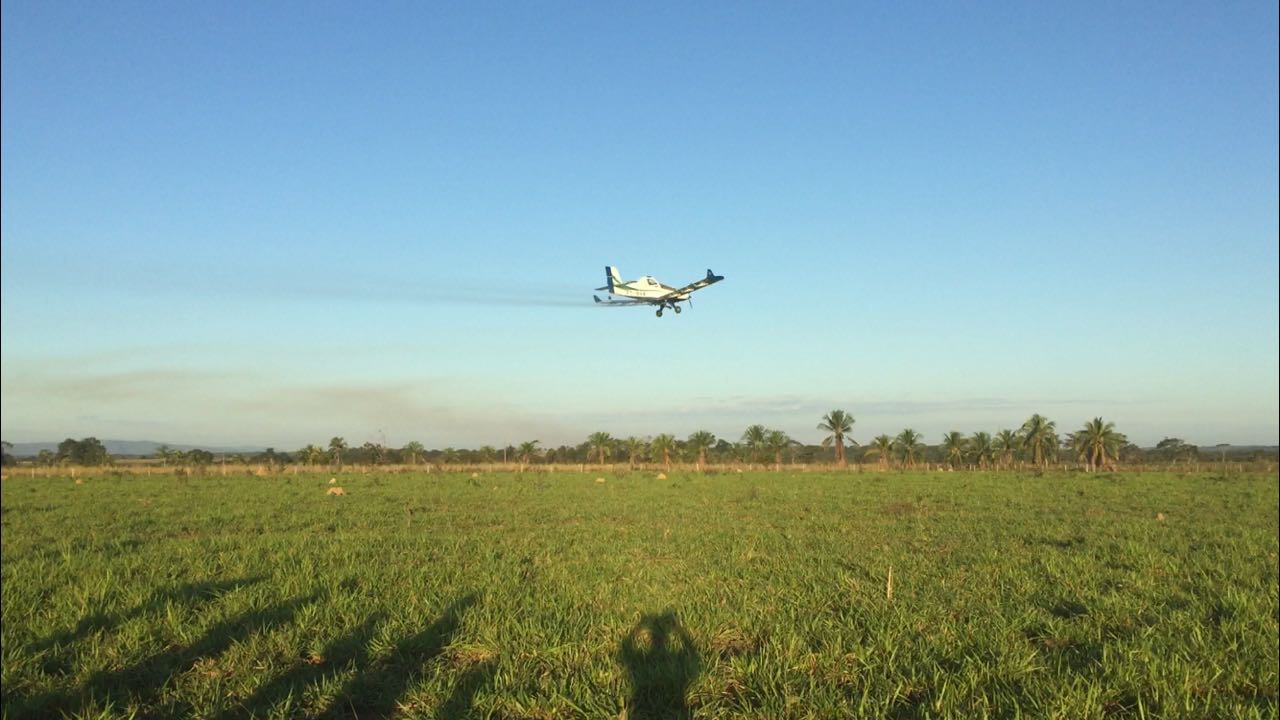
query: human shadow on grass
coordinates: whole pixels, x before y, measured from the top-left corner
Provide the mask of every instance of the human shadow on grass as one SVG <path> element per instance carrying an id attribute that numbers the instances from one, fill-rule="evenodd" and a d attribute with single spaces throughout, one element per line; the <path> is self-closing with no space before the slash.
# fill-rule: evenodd
<path id="1" fill-rule="evenodd" d="M 491 659 L 475 665 L 466 670 L 460 678 L 455 682 L 451 696 L 442 704 L 436 716 L 441 720 L 462 720 L 470 716 L 475 695 L 484 687 L 491 683 L 497 669 L 497 659 Z"/>
<path id="2" fill-rule="evenodd" d="M 319 715 L 325 717 L 381 718 L 390 716 L 401 703 L 407 690 L 423 676 L 425 665 L 442 654 L 460 627 L 463 615 L 476 601 L 475 594 L 468 594 L 450 604 L 434 622 L 423 630 L 396 643 L 388 655 L 377 662 L 366 661 L 352 678 L 343 686 L 329 706 Z M 440 717 L 461 717 L 469 709 L 470 699 L 483 683 L 464 675 L 453 693 L 459 699 L 446 702 Z M 467 693 L 464 683 L 474 687 Z M 454 715 L 446 712 L 452 706 Z M 459 694 L 460 687 L 465 698 Z"/>
<path id="3" fill-rule="evenodd" d="M 262 575 L 230 580 L 206 581 L 185 584 L 155 591 L 141 604 L 120 613 L 107 613 L 96 610 L 81 618 L 74 628 L 59 630 L 28 645 L 28 650 L 37 653 L 72 645 L 97 632 L 109 632 L 118 626 L 143 615 L 160 610 L 170 603 L 176 603 L 194 607 L 208 603 L 233 590 L 260 582 Z"/>
<path id="4" fill-rule="evenodd" d="M 78 644 L 95 634 L 112 632 L 120 626 L 137 618 L 162 611 L 169 604 L 179 604 L 193 609 L 212 602 L 231 591 L 262 581 L 261 575 L 236 579 L 188 583 L 155 591 L 143 602 L 124 611 L 112 613 L 96 610 L 82 617 L 74 627 L 60 629 L 27 645 L 26 652 L 39 656 L 40 669 L 44 675 L 54 677 L 66 676 L 73 671 Z M 46 693 L 37 697 L 25 697 L 20 693 L 11 693 L 7 686 L 0 690 L 0 703 L 7 712 L 36 704 L 37 712 L 40 703 L 54 698 L 56 694 Z"/>
<path id="5" fill-rule="evenodd" d="M 164 687 L 171 679 L 192 669 L 200 660 L 221 655 L 236 643 L 246 640 L 256 634 L 289 624 L 300 609 L 319 600 L 323 594 L 318 592 L 304 597 L 291 599 L 262 609 L 251 610 L 214 624 L 198 641 L 184 647 L 171 647 L 119 669 L 94 673 L 75 691 L 64 693 L 53 692 L 44 694 L 12 708 L 14 718 L 28 712 L 34 717 L 74 715 L 92 705 L 106 705 L 125 707 L 135 703 L 144 707 L 153 705 Z M 167 708 L 163 714 L 190 715 L 191 708 Z M 153 708 L 143 712 L 160 712 Z M 6 702 L 6 713 L 11 709 Z"/>
<path id="6" fill-rule="evenodd" d="M 335 718 L 380 718 L 392 715 L 403 700 L 408 689 L 422 677 L 426 665 L 442 654 L 460 627 L 462 616 L 475 601 L 475 596 L 469 595 L 451 604 L 436 621 L 422 631 L 395 644 L 386 657 L 373 657 L 369 650 L 385 617 L 381 612 L 370 616 L 358 626 L 327 644 L 316 658 L 300 659 L 294 667 L 260 687 L 241 704 L 225 710 L 219 720 L 250 716 L 265 716 L 282 713 Z M 496 661 L 491 659 L 469 667 L 455 683 L 451 694 L 432 717 L 448 720 L 456 720 L 468 716 L 476 693 L 490 682 L 496 670 Z M 327 705 L 319 709 L 303 707 L 308 689 L 352 668 L 355 672 Z"/>
<path id="7" fill-rule="evenodd" d="M 646 614 L 619 644 L 618 660 L 627 670 L 633 691 L 627 703 L 627 717 L 639 720 L 655 718 L 674 718 L 683 719 L 693 717 L 687 701 L 687 690 L 701 672 L 701 658 L 694 640 L 681 624 L 673 611 L 669 610 L 661 614 Z"/>
<path id="8" fill-rule="evenodd" d="M 377 628 L 384 616 L 378 613 L 370 616 L 350 632 L 338 637 L 323 648 L 319 657 L 299 659 L 297 665 L 260 687 L 239 706 L 227 709 L 218 717 L 224 720 L 246 716 L 266 716 L 282 702 L 288 699 L 295 702 L 304 695 L 308 687 L 319 683 L 327 676 L 352 665 L 363 667 L 369 663 L 368 648 L 375 636 Z"/>

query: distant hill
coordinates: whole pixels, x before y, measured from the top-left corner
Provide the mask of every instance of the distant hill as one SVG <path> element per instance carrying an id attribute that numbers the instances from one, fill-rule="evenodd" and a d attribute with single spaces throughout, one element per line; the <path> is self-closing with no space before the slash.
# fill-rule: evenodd
<path id="1" fill-rule="evenodd" d="M 201 449 L 216 453 L 256 453 L 265 450 L 260 447 L 216 447 L 212 446 L 148 441 L 118 440 L 101 440 L 110 455 L 118 457 L 134 457 L 154 455 L 158 448 L 167 445 L 170 449 L 182 451 Z M 9 452 L 17 458 L 33 457 L 43 450 L 56 452 L 59 440 L 54 442 L 41 442 L 13 443 L 13 448 Z"/>
<path id="2" fill-rule="evenodd" d="M 1198 446 L 1198 451 L 1204 454 L 1211 456 L 1224 452 L 1228 455 L 1232 455 L 1249 454 L 1259 452 L 1274 455 L 1280 454 L 1280 446 L 1254 445 L 1232 445 L 1228 444 L 1224 447 L 1214 446 Z"/>

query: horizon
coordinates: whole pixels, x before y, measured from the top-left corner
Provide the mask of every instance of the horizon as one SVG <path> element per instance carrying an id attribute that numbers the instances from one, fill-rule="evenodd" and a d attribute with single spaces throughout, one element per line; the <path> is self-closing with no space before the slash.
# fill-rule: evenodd
<path id="1" fill-rule="evenodd" d="M 1144 447 L 1167 437 L 1262 446 L 1280 445 L 1280 110 L 1276 5 L 849 7 L 656 6 L 641 8 L 477 5 L 355 9 L 284 4 L 130 8 L 4 2 L 0 49 L 0 433 L 8 442 L 165 435 L 179 445 L 300 447 L 336 436 L 398 448 L 413 440 L 442 447 L 575 444 L 597 429 L 622 437 L 707 430 L 730 440 L 759 423 L 809 443 L 823 414 L 839 407 L 855 417 L 854 436 L 1011 430 L 1038 412 L 1068 432 L 1099 416 Z M 713 271 L 724 276 L 680 315 L 592 305 L 606 265 L 680 286 Z"/>
<path id="2" fill-rule="evenodd" d="M 96 438 L 109 448 L 113 445 L 146 445 L 176 449 L 201 449 L 216 453 L 262 452 L 270 450 L 287 453 L 299 451 L 311 444 L 324 450 L 328 444 L 321 442 L 313 442 L 297 446 L 265 444 L 236 445 L 198 444 L 140 439 Z M 1280 444 L 1205 443 L 1185 438 L 1176 438 L 1165 436 L 1162 440 L 1178 439 L 1202 451 L 1219 448 L 1274 449 L 1280 448 Z M 448 450 L 475 451 L 487 446 L 500 450 L 505 447 L 517 447 L 517 442 L 504 445 L 490 443 L 474 446 L 435 446 L 424 443 L 424 451 L 430 453 Z M 15 446 L 47 446 L 55 448 L 61 442 L 68 440 L 84 440 L 95 435 L 81 438 L 66 438 L 62 440 L 20 441 L 10 443 Z M 550 445 L 539 442 L 541 451 L 563 447 L 581 447 L 589 442 L 585 439 L 581 442 Z M 870 447 L 871 442 L 859 442 L 846 435 L 845 444 L 846 449 Z M 1128 441 L 1142 450 L 1154 450 L 1158 443 L 1137 443 Z M 802 442 L 792 438 L 800 447 L 822 447 L 821 440 L 814 442 Z M 399 445 L 390 444 L 383 446 L 391 450 L 402 450 L 408 443 Z M 734 440 L 716 435 L 716 442 L 726 440 L 737 445 L 741 439 Z M 925 447 L 939 447 L 941 442 L 928 442 L 926 437 Z M 656 435 L 634 436 L 642 440 L 651 441 Z M 134 455 L 137 453 L 116 451 L 112 455 Z M 675 436 L 676 442 L 684 442 L 688 437 Z M 350 448 L 359 448 L 364 443 L 348 444 Z M 628 438 L 613 436 L 613 441 L 622 441 Z"/>

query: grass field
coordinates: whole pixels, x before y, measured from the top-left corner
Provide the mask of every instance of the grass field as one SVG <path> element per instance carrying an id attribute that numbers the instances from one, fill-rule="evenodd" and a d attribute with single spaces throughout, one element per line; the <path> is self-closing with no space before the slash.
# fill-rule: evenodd
<path id="1" fill-rule="evenodd" d="M 7 478 L 2 485 L 3 704 L 5 717 L 400 717 L 455 718 L 835 717 L 1222 718 L 1278 717 L 1278 486 L 1276 476 L 795 473 L 674 474 L 668 480 L 637 474 L 578 474 L 338 475 L 345 497 L 326 496 L 329 476 L 47 479 Z"/>

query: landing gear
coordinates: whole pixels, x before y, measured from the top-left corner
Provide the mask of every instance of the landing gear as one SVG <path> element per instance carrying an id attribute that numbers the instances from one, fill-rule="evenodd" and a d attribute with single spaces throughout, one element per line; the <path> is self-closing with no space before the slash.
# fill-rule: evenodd
<path id="1" fill-rule="evenodd" d="M 672 308 L 677 315 L 681 312 L 681 308 L 677 305 L 673 305 Z"/>
<path id="2" fill-rule="evenodd" d="M 659 308 L 656 312 L 656 316 L 658 317 L 662 317 L 663 313 L 663 309 Z"/>

